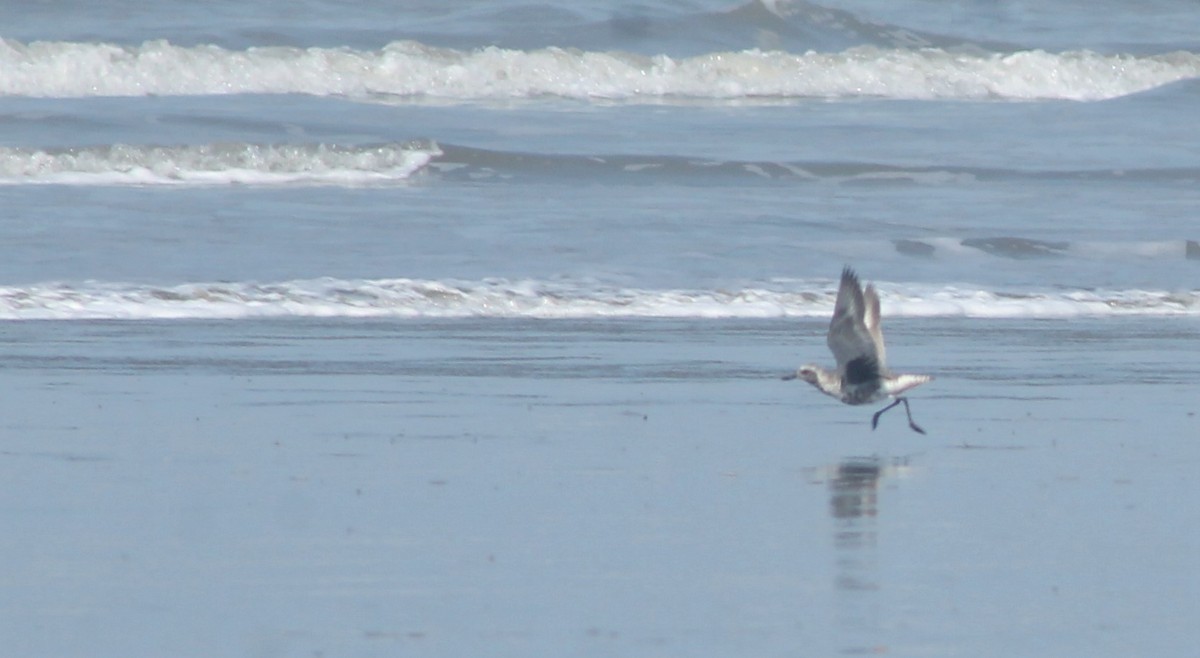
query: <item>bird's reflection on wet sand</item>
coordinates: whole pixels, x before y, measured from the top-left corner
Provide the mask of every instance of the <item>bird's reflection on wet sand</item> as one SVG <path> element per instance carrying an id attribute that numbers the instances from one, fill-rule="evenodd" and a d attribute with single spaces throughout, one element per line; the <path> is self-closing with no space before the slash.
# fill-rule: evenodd
<path id="1" fill-rule="evenodd" d="M 881 620 L 879 592 L 883 585 L 879 554 L 880 485 L 888 477 L 907 467 L 907 460 L 895 461 L 874 457 L 850 457 L 830 468 L 828 483 L 830 495 L 829 510 L 832 518 L 833 540 L 835 551 L 834 585 L 836 605 L 835 619 L 843 639 L 841 652 L 851 654 L 886 652 L 886 646 L 880 642 Z"/>

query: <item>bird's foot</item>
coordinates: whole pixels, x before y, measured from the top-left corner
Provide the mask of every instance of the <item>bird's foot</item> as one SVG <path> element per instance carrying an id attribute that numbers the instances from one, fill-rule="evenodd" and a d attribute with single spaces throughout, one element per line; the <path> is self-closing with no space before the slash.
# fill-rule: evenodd
<path id="1" fill-rule="evenodd" d="M 887 406 L 875 413 L 872 418 L 872 430 L 876 429 L 879 419 L 882 414 L 900 404 L 905 398 L 898 398 Z"/>
<path id="2" fill-rule="evenodd" d="M 910 407 L 906 397 L 898 397 L 892 403 L 875 413 L 872 419 L 872 430 L 876 429 L 879 418 L 883 413 L 902 403 L 904 404 L 909 425 L 912 430 L 925 436 L 926 432 L 912 420 Z"/>

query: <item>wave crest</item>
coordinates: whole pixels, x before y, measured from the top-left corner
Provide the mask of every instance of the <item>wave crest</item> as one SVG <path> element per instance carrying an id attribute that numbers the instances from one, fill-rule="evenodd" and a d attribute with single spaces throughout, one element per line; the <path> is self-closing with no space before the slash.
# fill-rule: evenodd
<path id="1" fill-rule="evenodd" d="M 231 319 L 273 317 L 417 318 L 527 318 L 550 319 L 611 318 L 727 318 L 830 317 L 836 294 L 833 282 L 778 282 L 762 285 L 707 290 L 626 288 L 589 282 L 492 279 L 477 281 L 404 279 L 346 280 L 324 278 L 270 283 L 193 283 L 166 287 L 110 283 L 65 284 L 57 283 L 0 287 L 0 320 L 172 319 Z M 1021 292 L 953 287 L 881 285 L 885 314 L 896 317 L 1058 318 L 1084 316 L 1200 316 L 1200 290 L 1175 292 L 1135 290 L 1036 292 Z"/>
<path id="2" fill-rule="evenodd" d="M 938 48 L 888 48 L 861 46 L 834 53 L 751 50 L 709 53 L 690 57 L 649 56 L 556 48 L 521 50 L 490 47 L 467 51 L 432 47 L 413 41 L 394 42 L 377 51 L 332 48 L 267 47 L 231 50 L 212 45 L 185 47 L 159 40 L 135 46 L 65 42 L 21 43 L 0 39 L 0 94 L 12 96 L 59 97 L 238 94 L 243 93 L 334 95 L 412 100 L 488 101 L 552 97 L 580 100 L 637 101 L 681 99 L 731 100 L 761 98 L 845 98 L 868 97 L 912 99 L 1097 100 L 1125 96 L 1200 75 L 1200 55 L 1186 52 L 1147 56 L 1105 55 L 1087 51 L 1057 53 L 1026 51 L 1004 54 L 959 53 Z"/>
<path id="3" fill-rule="evenodd" d="M 120 145 L 49 150 L 0 147 L 0 184 L 46 183 L 51 184 L 188 184 L 215 185 L 236 183 L 247 184 L 275 184 L 292 183 L 348 185 L 402 182 L 442 152 L 433 143 L 413 143 L 350 147 L 302 144 L 298 145 L 218 144 L 187 146 L 150 146 Z"/>

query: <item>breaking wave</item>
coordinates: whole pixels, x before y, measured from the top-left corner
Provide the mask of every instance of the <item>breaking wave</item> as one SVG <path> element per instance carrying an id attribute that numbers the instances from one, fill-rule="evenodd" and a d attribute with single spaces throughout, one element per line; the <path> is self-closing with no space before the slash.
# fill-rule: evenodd
<path id="1" fill-rule="evenodd" d="M 432 143 L 389 144 L 361 147 L 343 147 L 331 145 L 267 145 L 235 143 L 188 146 L 152 146 L 120 145 L 58 149 L 0 148 L 0 184 L 146 185 L 303 184 L 360 185 L 403 181 L 441 153 Z"/>
<path id="2" fill-rule="evenodd" d="M 422 170 L 444 180 L 509 182 L 520 178 L 612 181 L 624 184 L 654 183 L 668 180 L 681 184 L 791 184 L 816 181 L 851 184 L 962 184 L 978 181 L 1055 179 L 1110 182 L 1147 181 L 1193 183 L 1200 180 L 1200 168 L 1042 171 L 941 165 L 917 166 L 867 162 L 737 161 L 662 155 L 605 155 L 549 154 L 489 150 L 420 140 L 401 143 L 359 145 L 222 143 L 193 145 L 143 145 L 123 144 L 61 148 L 0 147 L 0 185 L 39 184 L 76 185 L 303 185 L 352 186 L 386 185 L 405 181 Z"/>
<path id="3" fill-rule="evenodd" d="M 570 319 L 593 318 L 737 318 L 830 317 L 836 293 L 834 282 L 774 281 L 756 285 L 707 290 L 627 288 L 593 282 L 490 279 L 474 281 L 404 279 L 344 280 L 326 278 L 268 283 L 193 283 L 169 286 L 91 282 L 78 284 L 56 283 L 0 287 L 0 320 L 83 320 L 106 319 L 147 320 L 313 317 L 334 318 L 505 318 Z M 884 285 L 880 286 L 886 315 L 894 317 L 1062 318 L 1082 316 L 1200 316 L 1200 291 L 1126 290 L 1011 291 L 953 286 Z"/>
<path id="4" fill-rule="evenodd" d="M 692 99 L 721 101 L 770 98 L 863 98 L 993 100 L 1098 100 L 1124 96 L 1200 76 L 1200 54 L 1185 52 L 1149 55 L 1103 54 L 1089 51 L 1047 52 L 1039 50 L 993 53 L 926 47 L 903 48 L 862 45 L 835 52 L 793 52 L 765 49 L 713 52 L 689 56 L 647 55 L 550 47 L 525 50 L 495 47 L 468 49 L 437 48 L 415 41 L 397 41 L 373 51 L 344 48 L 254 47 L 238 50 L 212 45 L 181 46 L 161 39 L 136 45 L 70 42 L 22 42 L 0 39 L 0 95 L 38 97 L 260 94 L 333 95 L 390 100 L 496 101 L 545 98 L 647 102 Z"/>

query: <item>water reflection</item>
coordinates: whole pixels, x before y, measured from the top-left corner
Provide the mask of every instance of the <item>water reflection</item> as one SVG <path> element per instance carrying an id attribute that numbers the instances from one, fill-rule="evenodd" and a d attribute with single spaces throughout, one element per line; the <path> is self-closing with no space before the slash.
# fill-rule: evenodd
<path id="1" fill-rule="evenodd" d="M 838 464 L 829 482 L 831 491 L 831 513 L 834 519 L 855 519 L 863 517 L 875 517 L 877 513 L 877 494 L 878 484 L 883 471 L 882 461 L 878 458 L 850 458 Z"/>
<path id="2" fill-rule="evenodd" d="M 889 462 L 877 457 L 851 457 L 843 460 L 831 469 L 828 481 L 836 564 L 834 569 L 836 608 L 836 621 L 842 641 L 842 652 L 850 654 L 886 652 L 881 640 L 882 626 L 880 606 L 881 573 L 879 566 L 879 494 L 881 482 L 905 464 Z"/>

